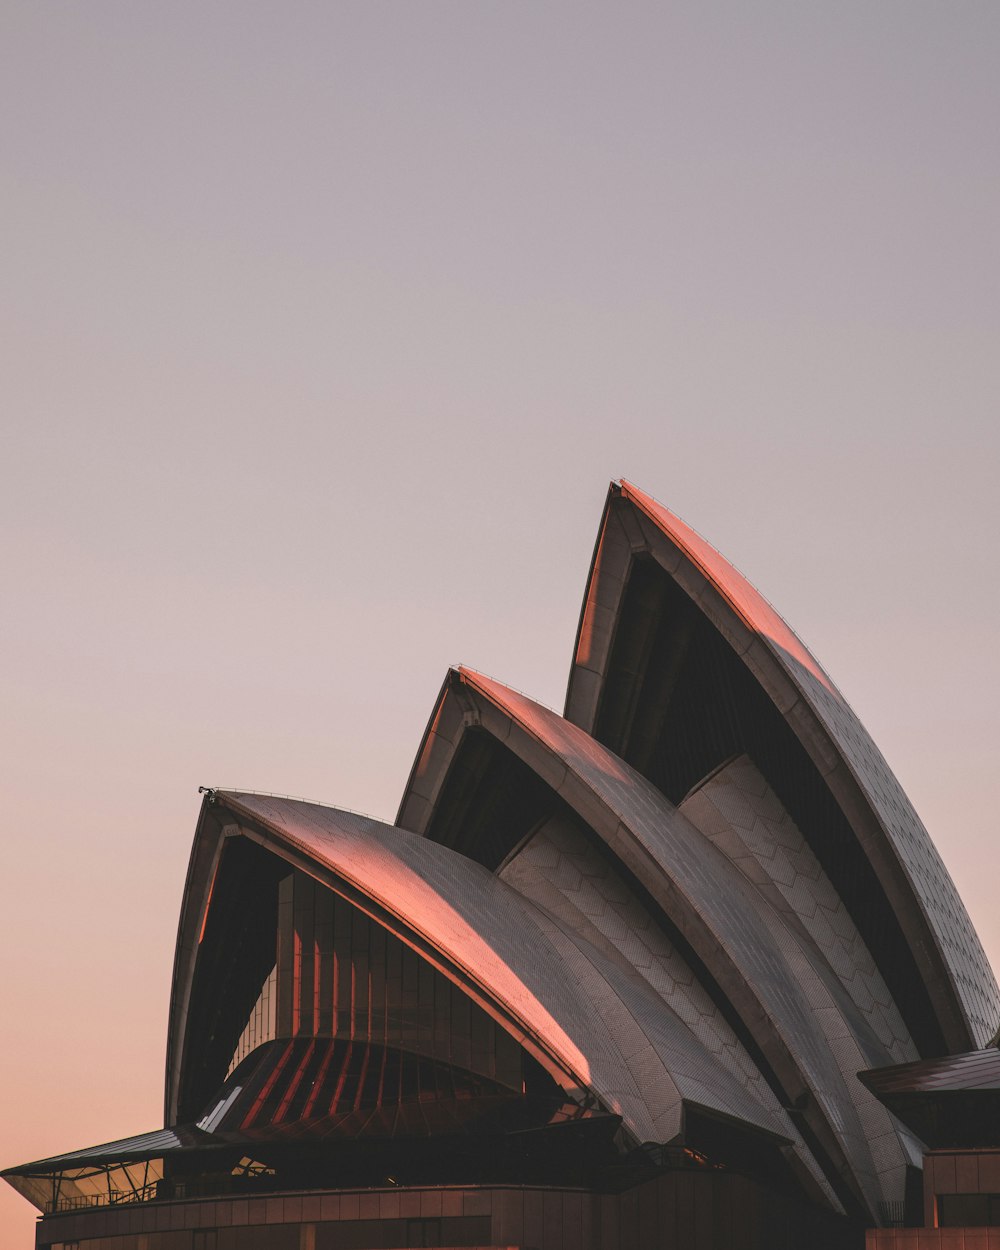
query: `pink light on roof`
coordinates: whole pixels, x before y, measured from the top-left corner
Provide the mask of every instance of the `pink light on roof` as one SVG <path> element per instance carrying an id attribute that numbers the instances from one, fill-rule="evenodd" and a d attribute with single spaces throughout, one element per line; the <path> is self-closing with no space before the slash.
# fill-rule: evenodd
<path id="1" fill-rule="evenodd" d="M 678 517 L 661 504 L 622 478 L 620 484 L 623 496 L 645 513 L 703 574 L 722 595 L 747 626 L 763 638 L 773 649 L 790 657 L 828 690 L 840 698 L 831 680 L 794 632 L 760 593 L 721 553 Z"/>
<path id="2" fill-rule="evenodd" d="M 502 708 L 533 736 L 545 741 L 555 738 L 561 751 L 571 763 L 583 764 L 585 768 L 592 764 L 594 752 L 585 753 L 580 749 L 583 742 L 589 745 L 592 741 L 589 737 L 583 738 L 558 714 L 533 701 L 528 697 L 479 672 L 461 665 L 457 670 L 463 681 L 480 690 L 492 701 Z M 602 748 L 598 748 L 602 772 L 619 783 L 627 785 L 631 784 L 639 777 L 627 763 Z"/>
<path id="3" fill-rule="evenodd" d="M 493 932 L 485 924 L 477 928 L 445 895 L 439 883 L 429 877 L 428 843 L 404 831 L 316 804 L 234 792 L 225 796 L 227 804 L 237 813 L 242 809 L 271 827 L 279 839 L 306 852 L 308 858 L 332 869 L 338 876 L 395 917 L 444 957 L 444 975 L 451 975 L 449 965 L 457 967 L 519 1021 L 526 1033 L 541 1040 L 585 1086 L 591 1084 L 591 1065 L 587 1057 L 510 960 L 514 948 L 503 940 L 502 926 Z M 489 905 L 518 900 L 486 870 L 434 846 L 432 854 L 449 863 L 435 866 L 442 873 L 460 868 L 473 877 L 485 915 L 489 915 Z"/>

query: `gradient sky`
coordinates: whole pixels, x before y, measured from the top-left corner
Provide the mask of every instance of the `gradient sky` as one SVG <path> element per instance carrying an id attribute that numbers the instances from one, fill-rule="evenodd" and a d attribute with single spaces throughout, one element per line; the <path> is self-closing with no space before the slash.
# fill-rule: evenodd
<path id="1" fill-rule="evenodd" d="M 180 893 L 202 785 L 237 785 L 322 799 L 391 819 L 446 665 L 462 660 L 561 708 L 582 590 L 608 479 L 624 474 L 679 513 L 740 566 L 815 651 L 883 749 L 951 869 L 995 966 L 1000 965 L 996 842 L 1000 789 L 1000 667 L 997 650 L 1000 435 L 1000 5 L 990 2 L 686 3 L 221 3 L 6 0 L 0 11 L 2 379 L 2 778 L 0 1167 L 158 1126 L 166 1012 Z M 0 1242 L 29 1247 L 33 1209 L 3 1186 Z"/>

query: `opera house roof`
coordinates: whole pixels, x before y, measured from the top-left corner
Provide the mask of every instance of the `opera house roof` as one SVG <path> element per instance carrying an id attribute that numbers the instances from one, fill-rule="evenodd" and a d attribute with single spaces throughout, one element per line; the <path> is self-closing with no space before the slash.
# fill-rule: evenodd
<path id="1" fill-rule="evenodd" d="M 392 825 L 317 803 L 245 792 L 207 790 L 198 822 L 181 909 L 170 1003 L 163 1130 L 9 1169 L 4 1178 L 46 1212 L 105 1193 L 154 1197 L 171 1178 L 192 1190 L 209 1175 L 280 1177 L 285 1187 L 390 1176 L 409 1182 L 583 1176 L 595 1184 L 680 1148 L 711 1165 L 751 1171 L 814 1206 L 874 1225 L 903 1194 L 908 1170 L 922 1163 L 921 1119 L 898 1119 L 879 1098 L 889 1088 L 904 1096 L 912 1064 L 987 1047 L 1000 1022 L 1000 994 L 966 910 L 928 834 L 874 743 L 824 670 L 766 600 L 705 539 L 627 481 L 611 483 L 585 591 L 563 715 L 464 666 L 447 672 Z M 884 1068 L 900 1077 L 861 1081 L 858 1072 Z"/>

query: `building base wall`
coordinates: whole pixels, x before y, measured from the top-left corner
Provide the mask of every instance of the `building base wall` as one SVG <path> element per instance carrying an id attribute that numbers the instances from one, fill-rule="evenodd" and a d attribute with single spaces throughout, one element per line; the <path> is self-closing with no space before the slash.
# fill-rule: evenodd
<path id="1" fill-rule="evenodd" d="M 1000 1228 L 924 1228 L 920 1229 L 888 1229 L 868 1230 L 866 1250 L 1000 1250 Z"/>
<path id="2" fill-rule="evenodd" d="M 745 1178 L 727 1173 L 666 1172 L 623 1193 L 599 1193 L 582 1189 L 503 1186 L 320 1192 L 157 1202 L 49 1215 L 38 1221 L 37 1250 L 399 1250 L 411 1246 L 504 1250 L 803 1250 L 861 1250 L 864 1232 L 835 1217 L 796 1203 Z"/>
<path id="3" fill-rule="evenodd" d="M 923 1180 L 925 1228 L 868 1230 L 866 1250 L 1000 1250 L 1000 1225 L 986 1226 L 987 1219 L 994 1225 L 1000 1211 L 1000 1149 L 994 1148 L 933 1149 L 924 1156 Z M 958 1225 L 947 1204 L 956 1200 L 961 1203 L 979 1202 L 982 1207 L 983 1226 Z M 976 1216 L 966 1208 L 957 1212 L 959 1219 L 975 1220 Z"/>

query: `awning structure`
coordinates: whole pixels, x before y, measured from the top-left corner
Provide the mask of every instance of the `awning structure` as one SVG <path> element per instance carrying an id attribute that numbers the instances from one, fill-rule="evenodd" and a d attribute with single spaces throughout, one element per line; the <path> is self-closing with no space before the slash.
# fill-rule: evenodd
<path id="1" fill-rule="evenodd" d="M 995 1147 L 1000 1123 L 1000 1050 L 992 1046 L 981 1050 L 861 1072 L 859 1078 L 887 1108 L 932 1148 L 960 1147 L 964 1148 Z"/>
<path id="2" fill-rule="evenodd" d="M 219 1150 L 221 1144 L 194 1126 L 177 1126 L 98 1145 L 5 1170 L 0 1175 L 41 1211 L 71 1210 L 78 1206 L 112 1205 L 153 1199 L 164 1176 L 164 1160 L 172 1156 L 212 1153 Z"/>

